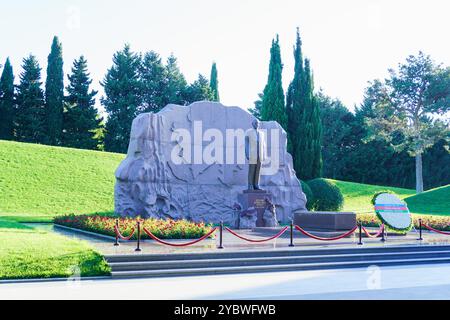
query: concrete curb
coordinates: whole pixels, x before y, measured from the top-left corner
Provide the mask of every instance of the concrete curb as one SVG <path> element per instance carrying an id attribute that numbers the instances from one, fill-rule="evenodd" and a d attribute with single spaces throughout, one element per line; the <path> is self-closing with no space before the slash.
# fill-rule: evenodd
<path id="1" fill-rule="evenodd" d="M 68 277 L 66 278 L 41 278 L 19 279 L 10 279 L 0 280 L 0 285 L 5 284 L 9 284 L 30 283 L 55 282 L 71 282 L 82 281 L 103 280 L 108 280 L 113 279 L 111 275 L 107 276 L 102 276 L 84 277 L 76 278 L 76 279 Z"/>
<path id="2" fill-rule="evenodd" d="M 73 232 L 88 235 L 92 237 L 98 238 L 104 240 L 109 240 L 113 242 L 115 242 L 115 237 L 110 236 L 92 232 L 80 229 L 73 228 L 58 224 L 54 223 L 53 226 L 57 228 L 64 229 Z"/>
<path id="3" fill-rule="evenodd" d="M 83 234 L 104 240 L 110 240 L 113 244 L 115 241 L 115 237 L 101 234 L 88 231 L 80 229 L 74 228 L 69 227 L 54 223 L 54 227 L 60 228 L 63 229 L 77 233 Z M 184 242 L 196 240 L 197 239 L 163 239 L 166 240 L 171 241 L 175 243 L 179 242 L 182 243 Z M 141 237 L 140 241 L 142 242 L 149 243 L 156 243 L 156 241 L 152 239 L 142 239 Z M 135 240 L 125 240 L 119 239 L 119 243 L 133 243 L 137 241 Z M 205 239 L 202 241 L 216 241 L 216 239 L 215 239 L 207 238 L 209 239 Z"/>

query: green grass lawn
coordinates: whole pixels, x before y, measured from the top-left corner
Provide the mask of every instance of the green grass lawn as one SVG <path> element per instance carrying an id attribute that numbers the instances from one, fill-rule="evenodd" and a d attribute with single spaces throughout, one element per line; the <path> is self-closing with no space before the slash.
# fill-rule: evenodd
<path id="1" fill-rule="evenodd" d="M 124 155 L 104 152 L 100 152 L 5 141 L 0 141 L 0 217 L 21 221 L 49 221 L 55 216 L 71 213 L 77 214 L 113 211 L 114 172 Z M 337 184 L 345 198 L 344 211 L 353 211 L 358 213 L 373 212 L 373 208 L 370 202 L 372 195 L 377 191 L 388 189 L 392 190 L 406 200 L 412 213 L 424 214 L 450 215 L 450 186 L 431 190 L 415 197 L 415 190 L 331 180 Z"/>
<path id="2" fill-rule="evenodd" d="M 404 199 L 407 202 L 408 206 L 412 212 L 417 213 L 436 215 L 446 215 L 450 216 L 450 185 L 445 186 L 429 190 L 420 194 L 410 196 Z"/>
<path id="3" fill-rule="evenodd" d="M 0 216 L 6 216 L 24 221 L 49 221 L 53 216 L 70 213 L 85 213 L 99 211 L 109 211 L 113 209 L 113 198 L 114 172 L 124 155 L 111 153 L 74 149 L 5 141 L 0 141 Z"/>
<path id="4" fill-rule="evenodd" d="M 75 240 L 52 233 L 31 228 L 17 222 L 22 221 L 32 222 L 49 221 L 56 216 L 72 213 L 78 214 L 113 211 L 114 172 L 125 155 L 109 153 L 4 141 L 0 141 L 0 279 L 14 278 L 61 277 L 71 276 L 78 269 L 82 276 L 108 274 L 109 270 L 104 259 L 85 242 Z M 371 185 L 332 180 L 339 187 L 345 198 L 344 211 L 353 211 L 359 213 L 374 212 L 370 200 L 376 191 L 390 189 L 406 200 L 411 212 L 418 214 L 450 215 L 450 186 L 434 189 L 416 196 L 414 190 Z"/>
<path id="5" fill-rule="evenodd" d="M 358 213 L 373 213 L 373 207 L 370 201 L 375 192 L 388 189 L 398 194 L 400 198 L 405 200 L 411 213 L 425 215 L 450 215 L 450 185 L 430 190 L 418 195 L 415 194 L 415 190 L 382 186 L 371 185 L 335 180 L 330 180 L 336 184 L 344 195 L 344 206 L 343 211 L 350 211 Z"/>
<path id="6" fill-rule="evenodd" d="M 110 270 L 102 256 L 93 250 L 87 243 L 70 239 L 66 237 L 49 232 L 38 230 L 13 221 L 0 219 L 0 279 L 37 278 L 62 277 L 68 277 L 77 274 L 84 276 L 96 276 L 109 274 Z"/>
<path id="7" fill-rule="evenodd" d="M 404 198 L 415 194 L 415 190 L 391 187 L 372 185 L 365 184 L 343 181 L 327 179 L 333 182 L 338 186 L 342 193 L 344 197 L 344 207 L 341 211 L 349 211 L 359 213 L 363 213 L 374 212 L 372 203 L 371 205 L 371 200 L 374 193 L 380 191 L 389 189 L 395 192 L 402 198 Z"/>

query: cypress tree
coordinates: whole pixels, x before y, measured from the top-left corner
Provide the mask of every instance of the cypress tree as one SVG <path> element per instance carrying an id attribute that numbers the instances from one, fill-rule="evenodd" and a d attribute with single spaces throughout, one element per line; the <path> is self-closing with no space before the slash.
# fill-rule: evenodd
<path id="1" fill-rule="evenodd" d="M 97 149 L 99 142 L 96 138 L 96 134 L 100 126 L 102 120 L 99 116 L 95 104 L 95 96 L 98 91 L 88 90 L 92 81 L 87 70 L 87 62 L 83 55 L 79 59 L 74 61 L 70 76 L 68 74 L 69 83 L 66 89 L 68 94 L 65 100 L 65 109 L 63 120 L 63 131 L 62 142 L 63 146 L 86 149 Z"/>
<path id="2" fill-rule="evenodd" d="M 300 110 L 300 122 L 296 131 L 295 139 L 296 141 L 295 157 L 294 167 L 296 170 L 298 177 L 303 180 L 310 180 L 321 176 L 322 164 L 321 147 L 322 131 L 319 106 L 317 99 L 314 95 L 313 90 L 313 80 L 310 68 L 310 64 L 308 59 L 305 59 L 304 71 L 305 75 L 304 85 L 305 99 L 304 104 Z"/>
<path id="3" fill-rule="evenodd" d="M 15 118 L 16 128 L 16 136 L 19 141 L 38 143 L 44 143 L 45 139 L 45 117 L 44 94 L 41 88 L 41 69 L 35 56 L 31 55 L 23 60 L 23 71 L 20 75 L 20 83 L 17 89 L 17 110 Z"/>
<path id="4" fill-rule="evenodd" d="M 269 74 L 267 83 L 264 89 L 261 110 L 261 120 L 266 121 L 271 121 L 269 120 L 277 121 L 283 129 L 287 130 L 287 118 L 284 94 L 282 86 L 282 66 L 278 34 L 275 40 L 272 40 L 272 44 L 270 52 Z"/>
<path id="5" fill-rule="evenodd" d="M 14 93 L 15 95 L 13 69 L 10 62 L 9 58 L 7 58 L 0 79 L 0 139 L 10 140 L 13 139 L 13 129 L 14 107 Z"/>
<path id="6" fill-rule="evenodd" d="M 119 152 L 123 153 L 127 151 L 132 121 L 136 117 L 141 101 L 141 83 L 139 78 L 140 56 L 132 52 L 129 45 L 125 45 L 124 49 L 115 53 L 113 57 L 113 66 L 108 70 L 106 75 L 101 84 L 104 87 L 105 95 L 101 100 L 108 115 L 108 120 L 106 124 L 106 129 L 104 141 L 106 151 Z"/>
<path id="7" fill-rule="evenodd" d="M 295 61 L 294 70 L 294 77 L 288 88 L 286 103 L 287 107 L 288 123 L 288 150 L 294 158 L 297 148 L 297 143 L 298 139 L 294 138 L 297 136 L 300 122 L 301 111 L 305 103 L 305 79 L 304 64 L 301 47 L 302 43 L 300 37 L 299 28 L 297 28 L 296 41 L 293 52 Z M 295 157 L 294 159 L 294 167 L 297 173 L 299 169 L 295 162 Z"/>
<path id="8" fill-rule="evenodd" d="M 322 165 L 321 146 L 322 132 L 319 103 L 313 92 L 314 91 L 312 75 L 310 68 L 310 64 L 308 59 L 303 60 L 302 45 L 299 30 L 297 27 L 296 42 L 293 53 L 295 61 L 294 72 L 294 77 L 289 86 L 287 96 L 288 132 L 288 148 L 293 157 L 294 167 L 298 177 L 302 180 L 306 180 L 321 177 Z"/>
<path id="9" fill-rule="evenodd" d="M 51 47 L 51 51 L 48 57 L 47 75 L 45 87 L 46 125 L 47 143 L 51 145 L 58 145 L 61 141 L 63 119 L 64 101 L 64 88 L 63 77 L 64 79 L 63 69 L 62 46 L 56 35 L 53 39 Z"/>
<path id="10" fill-rule="evenodd" d="M 215 62 L 213 62 L 211 70 L 210 79 L 210 87 L 213 93 L 213 97 L 212 101 L 216 101 L 219 102 L 220 100 L 218 88 L 218 76 L 217 67 Z"/>

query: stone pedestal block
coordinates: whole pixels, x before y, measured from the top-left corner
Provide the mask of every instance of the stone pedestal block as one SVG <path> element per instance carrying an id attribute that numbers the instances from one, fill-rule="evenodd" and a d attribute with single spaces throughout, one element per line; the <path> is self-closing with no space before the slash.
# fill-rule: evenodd
<path id="1" fill-rule="evenodd" d="M 264 213 L 268 208 L 269 205 L 272 200 L 272 195 L 268 192 L 264 190 L 244 190 L 243 193 L 238 195 L 238 201 L 241 206 L 241 215 L 246 213 L 255 212 L 256 216 L 256 227 L 264 227 L 265 225 L 264 218 L 263 220 Z M 242 225 L 239 226 L 241 229 Z"/>
<path id="2" fill-rule="evenodd" d="M 299 212 L 294 212 L 294 224 L 295 224 L 305 229 L 315 230 L 332 231 L 344 231 L 352 229 L 356 224 L 356 214 L 352 212 L 308 212 L 303 211 Z"/>

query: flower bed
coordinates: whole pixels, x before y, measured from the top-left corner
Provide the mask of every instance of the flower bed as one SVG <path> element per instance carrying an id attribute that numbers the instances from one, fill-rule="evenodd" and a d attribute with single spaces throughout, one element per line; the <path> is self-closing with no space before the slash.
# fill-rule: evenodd
<path id="1" fill-rule="evenodd" d="M 413 224 L 416 229 L 419 228 L 419 219 L 422 219 L 422 222 L 435 229 L 443 231 L 450 231 L 450 217 L 446 216 L 424 215 L 416 215 L 412 214 Z M 357 215 L 357 221 L 361 223 L 366 227 L 379 227 L 381 223 L 377 216 L 373 213 L 362 213 Z"/>
<path id="2" fill-rule="evenodd" d="M 119 222 L 119 230 L 123 236 L 128 237 L 136 226 L 137 218 L 128 218 L 111 215 L 96 214 L 92 215 L 75 215 L 71 215 L 59 216 L 54 219 L 54 223 L 60 225 L 110 236 L 115 236 L 114 226 L 117 218 Z M 196 223 L 185 220 L 176 220 L 169 219 L 165 220 L 157 219 L 140 219 L 142 228 L 144 227 L 160 239 L 195 239 L 203 236 L 212 230 L 212 226 L 204 223 Z M 149 236 L 141 230 L 141 239 L 149 239 Z M 136 239 L 138 233 L 136 232 L 131 239 Z"/>

